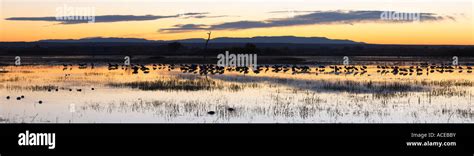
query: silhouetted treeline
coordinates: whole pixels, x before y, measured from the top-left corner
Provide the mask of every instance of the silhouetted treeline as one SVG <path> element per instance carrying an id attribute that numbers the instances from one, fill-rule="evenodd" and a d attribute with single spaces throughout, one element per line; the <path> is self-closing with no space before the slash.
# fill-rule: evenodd
<path id="1" fill-rule="evenodd" d="M 200 56 L 212 56 L 229 51 L 232 53 L 256 53 L 263 56 L 474 56 L 474 46 L 442 46 L 420 45 L 384 45 L 362 44 L 295 44 L 273 43 L 210 43 L 208 49 L 204 50 L 204 43 L 180 43 L 176 42 L 170 43 L 162 43 L 158 44 L 154 43 L 59 43 L 37 42 L 13 42 L 5 43 L 0 43 L 0 55 L 146 55 L 169 56 L 179 55 Z"/>

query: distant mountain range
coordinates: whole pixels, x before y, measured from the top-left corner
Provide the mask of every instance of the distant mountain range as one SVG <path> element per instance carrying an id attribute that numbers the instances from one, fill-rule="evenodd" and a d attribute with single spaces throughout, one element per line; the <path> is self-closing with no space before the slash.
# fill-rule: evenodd
<path id="1" fill-rule="evenodd" d="M 40 40 L 36 42 L 53 42 L 60 43 L 58 42 L 67 43 L 80 43 L 97 42 L 125 42 L 129 43 L 138 42 L 160 42 L 158 41 L 149 40 L 138 38 L 111 38 L 95 37 L 90 37 L 92 38 L 73 39 L 56 39 Z"/>
<path id="2" fill-rule="evenodd" d="M 285 36 L 256 36 L 258 37 L 244 38 L 239 38 L 223 37 L 211 39 L 210 43 L 211 42 L 216 43 L 279 43 L 302 44 L 364 44 L 366 43 L 347 40 L 330 39 L 323 37 L 307 37 Z M 167 40 L 169 41 L 161 40 L 150 40 L 139 38 L 112 38 L 94 37 L 89 38 L 75 39 L 68 39 L 64 40 L 58 39 L 40 40 L 37 42 L 44 42 L 67 43 L 77 43 L 100 42 L 113 42 L 118 43 L 122 42 L 129 43 L 154 43 L 152 42 L 161 43 L 177 42 L 186 43 L 203 43 L 207 40 L 200 38 L 194 38 L 178 40 Z"/>

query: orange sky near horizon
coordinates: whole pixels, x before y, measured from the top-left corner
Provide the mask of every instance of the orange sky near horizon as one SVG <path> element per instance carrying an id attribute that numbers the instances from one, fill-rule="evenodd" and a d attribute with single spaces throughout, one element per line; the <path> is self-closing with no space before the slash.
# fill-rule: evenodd
<path id="1" fill-rule="evenodd" d="M 293 3 L 283 0 L 279 0 L 274 4 L 258 5 L 265 2 L 252 2 L 242 1 L 218 2 L 209 6 L 213 0 L 208 0 L 201 3 L 197 3 L 184 0 L 173 2 L 166 1 L 158 3 L 145 0 L 131 2 L 127 0 L 123 0 L 116 4 L 108 0 L 91 3 L 81 2 L 86 0 L 76 0 L 72 3 L 68 3 L 69 6 L 88 7 L 94 8 L 96 16 L 101 15 L 175 15 L 181 12 L 208 12 L 210 16 L 216 16 L 225 15 L 225 17 L 206 18 L 168 18 L 144 21 L 128 21 L 104 23 L 62 24 L 49 21 L 14 21 L 5 19 L 12 17 L 48 17 L 55 16 L 57 8 L 69 1 L 49 0 L 43 3 L 29 0 L 0 0 L 0 41 L 4 42 L 21 41 L 35 41 L 45 39 L 77 39 L 89 37 L 112 37 L 143 38 L 151 40 L 170 40 L 190 38 L 206 38 L 206 30 L 195 30 L 178 33 L 167 33 L 158 31 L 159 29 L 170 28 L 178 24 L 204 24 L 208 25 L 238 21 L 262 21 L 270 19 L 286 18 L 287 14 L 268 13 L 272 11 L 291 10 L 315 11 L 322 10 L 383 10 L 387 8 L 398 10 L 421 10 L 425 12 L 435 13 L 441 16 L 450 16 L 456 18 L 437 21 L 421 22 L 397 23 L 366 22 L 360 23 L 313 24 L 290 26 L 241 29 L 212 30 L 212 37 L 243 37 L 266 36 L 291 36 L 314 37 L 325 37 L 333 39 L 347 39 L 359 42 L 378 44 L 423 44 L 446 45 L 474 45 L 474 25 L 473 14 L 474 10 L 473 3 L 469 1 L 457 0 L 461 2 L 439 1 L 432 3 L 420 1 L 419 7 L 407 8 L 405 3 L 381 5 L 380 1 L 368 1 L 364 3 L 349 3 L 353 1 L 346 0 L 340 3 L 327 1 L 315 2 L 298 1 Z M 298 13 L 295 15 L 303 15 L 306 13 Z M 228 6 L 226 8 L 218 6 Z"/>

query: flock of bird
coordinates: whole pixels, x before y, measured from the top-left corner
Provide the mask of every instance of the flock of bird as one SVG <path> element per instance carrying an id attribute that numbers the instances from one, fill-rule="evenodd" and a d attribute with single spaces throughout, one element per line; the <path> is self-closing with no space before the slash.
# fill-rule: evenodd
<path id="1" fill-rule="evenodd" d="M 209 75 L 223 74 L 226 72 L 236 72 L 246 74 L 252 72 L 255 74 L 271 72 L 274 73 L 286 73 L 297 74 L 301 73 L 330 74 L 363 75 L 367 73 L 368 67 L 364 65 L 354 66 L 356 65 L 331 65 L 327 66 L 321 65 L 312 67 L 305 65 L 258 65 L 255 69 L 247 67 L 225 67 L 209 64 L 182 64 L 178 65 L 172 64 L 159 64 L 145 65 L 141 64 L 123 65 L 108 63 L 108 70 L 116 70 L 120 69 L 125 70 L 131 70 L 133 74 L 138 74 L 140 71 L 146 74 L 153 70 L 166 70 L 170 71 L 178 68 L 183 73 L 188 73 L 204 75 Z M 437 65 L 420 64 L 422 65 L 407 66 L 387 65 L 376 65 L 376 72 L 382 75 L 391 74 L 404 76 L 411 75 L 415 75 L 419 76 L 424 74 L 428 75 L 431 73 L 452 73 L 456 72 L 461 73 L 465 71 L 468 73 L 472 73 L 474 69 L 470 66 Z M 78 64 L 79 69 L 95 68 L 95 64 Z M 74 66 L 73 64 L 63 64 L 63 70 L 72 70 Z M 22 95 L 17 97 L 16 100 L 21 100 L 26 97 Z M 82 92 L 84 89 L 74 89 L 78 92 Z M 42 104 L 44 102 L 40 100 L 36 103 Z M 215 112 L 211 111 L 207 113 L 213 115 Z M 7 96 L 6 99 L 9 100 L 13 97 Z M 232 107 L 227 111 L 235 111 Z M 48 92 L 52 92 L 53 89 L 48 89 Z M 60 89 L 54 89 L 56 92 Z M 66 76 L 70 76 L 70 74 L 66 74 Z M 95 88 L 91 88 L 91 90 L 95 90 Z M 69 89 L 69 91 L 73 91 L 73 89 Z"/>
<path id="2" fill-rule="evenodd" d="M 178 68 L 183 73 L 190 73 L 204 75 L 224 74 L 226 72 L 236 72 L 244 74 L 252 73 L 257 74 L 270 72 L 277 73 L 289 73 L 293 74 L 306 73 L 325 74 L 333 74 L 340 75 L 338 74 L 353 75 L 363 75 L 367 73 L 368 67 L 364 65 L 332 65 L 326 66 L 322 65 L 311 67 L 307 65 L 258 65 L 255 69 L 248 67 L 223 67 L 211 64 L 182 64 L 178 65 L 172 64 L 159 64 L 145 65 L 141 64 L 123 65 L 108 63 L 108 70 L 116 70 L 120 69 L 125 70 L 132 70 L 132 74 L 138 74 L 140 71 L 147 75 L 152 70 L 166 70 L 170 71 Z M 462 73 L 463 71 L 467 71 L 467 73 L 472 73 L 472 67 L 468 66 L 438 65 L 432 64 L 433 65 L 424 64 L 413 66 L 383 65 L 376 65 L 377 73 L 382 75 L 389 74 L 405 76 L 408 75 L 420 75 L 434 73 L 451 73 L 456 72 Z M 72 70 L 73 64 L 64 64 L 63 70 Z M 87 64 L 79 64 L 79 69 L 85 69 L 89 66 Z M 92 69 L 95 67 L 92 63 L 90 66 Z"/>
<path id="3" fill-rule="evenodd" d="M 25 98 L 25 96 L 23 95 L 19 96 L 15 99 L 17 100 L 21 100 Z M 6 99 L 9 100 L 12 98 L 10 96 L 6 96 Z M 43 102 L 44 101 L 40 100 L 36 103 L 42 104 Z"/>
<path id="4" fill-rule="evenodd" d="M 45 89 L 49 92 L 53 92 L 54 91 L 58 92 L 59 90 L 58 88 L 54 89 L 48 88 L 50 89 Z M 25 96 L 23 95 L 19 96 L 15 99 L 19 101 L 25 98 Z M 84 90 L 79 88 L 77 89 L 75 89 L 75 91 L 80 92 L 81 92 Z M 40 100 L 36 102 L 39 104 L 43 104 L 43 102 L 44 101 Z M 9 100 L 13 97 L 7 96 L 6 95 L 6 99 Z M 74 91 L 73 89 L 69 88 L 71 89 L 65 89 L 70 91 L 70 92 Z M 95 88 L 91 88 L 91 90 L 95 90 Z"/>
<path id="5" fill-rule="evenodd" d="M 411 66 L 407 67 L 391 66 L 377 66 L 377 72 L 382 74 L 386 74 L 390 73 L 394 75 L 403 75 L 403 76 L 416 74 L 417 75 L 422 75 L 424 74 L 428 75 L 431 73 L 452 73 L 457 71 L 459 73 L 463 73 L 461 72 L 466 71 L 468 73 L 472 73 L 472 67 L 468 66 L 464 66 L 440 65 L 423 65 L 419 66 Z"/>

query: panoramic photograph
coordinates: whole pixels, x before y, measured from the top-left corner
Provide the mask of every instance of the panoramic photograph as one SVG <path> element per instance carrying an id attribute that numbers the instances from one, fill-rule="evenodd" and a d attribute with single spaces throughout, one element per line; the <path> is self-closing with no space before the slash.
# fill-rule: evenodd
<path id="1" fill-rule="evenodd" d="M 249 1 L 180 0 L 174 1 L 128 0 L 116 1 L 102 0 L 98 1 L 78 0 L 69 1 L 53 0 L 42 1 L 20 0 L 1 0 L 0 9 L 0 123 L 7 123 L 474 123 L 474 96 L 474 38 L 473 5 L 471 0 L 443 1 L 329 1 L 279 1 L 272 3 L 263 0 Z"/>
<path id="2" fill-rule="evenodd" d="M 290 155 L 339 154 L 384 155 L 388 153 L 426 155 L 458 155 L 473 156 L 474 149 L 474 0 L 216 0 L 0 0 L 0 156 L 45 154 L 52 155 L 89 154 L 133 155 L 148 154 L 193 153 L 286 153 Z"/>

